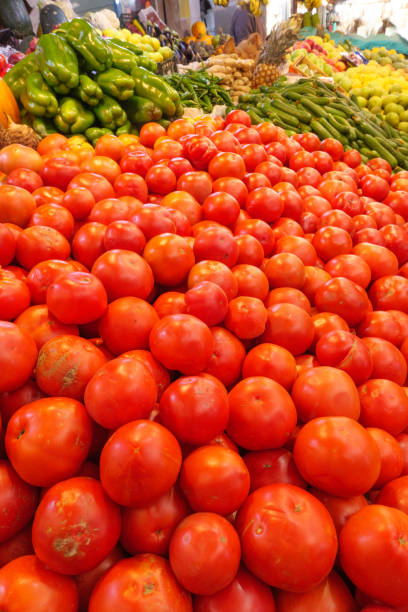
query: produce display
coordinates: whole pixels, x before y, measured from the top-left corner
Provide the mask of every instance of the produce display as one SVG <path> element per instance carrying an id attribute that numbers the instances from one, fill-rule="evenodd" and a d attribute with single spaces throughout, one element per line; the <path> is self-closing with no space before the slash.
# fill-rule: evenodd
<path id="1" fill-rule="evenodd" d="M 399 167 L 408 170 L 408 135 L 403 131 L 399 131 L 377 117 L 361 109 L 357 103 L 340 92 L 332 85 L 317 79 L 301 79 L 296 83 L 290 84 L 283 78 L 270 88 L 264 87 L 240 97 L 240 107 L 249 113 L 255 124 L 266 119 L 286 130 L 288 134 L 292 134 L 310 131 L 318 135 L 321 139 L 334 138 L 340 141 L 345 147 L 358 149 L 366 162 L 373 157 L 383 157 L 395 168 Z"/>
<path id="2" fill-rule="evenodd" d="M 393 172 L 386 155 L 363 162 L 359 152 L 330 137 L 322 139 L 311 133 L 289 135 L 271 122 L 254 123 L 250 114 L 235 108 L 224 118 L 176 119 L 165 128 L 157 122 L 146 123 L 137 134 L 103 135 L 92 146 L 79 135 L 48 134 L 35 149 L 16 144 L 0 149 L 0 409 L 2 428 L 0 551 L 0 609 L 66 612 L 157 611 L 192 612 L 243 610 L 287 612 L 403 610 L 408 606 L 408 397 L 406 393 L 408 345 L 408 172 Z M 58 122 L 88 121 L 72 104 L 86 104 L 74 98 L 59 103 Z M 301 99 L 322 108 L 344 111 L 341 99 L 318 106 L 305 91 Z M 64 72 L 50 73 L 59 89 L 68 86 Z M 37 82 L 42 95 L 34 104 L 53 106 Z M 91 56 L 109 70 L 106 55 Z"/>
<path id="3" fill-rule="evenodd" d="M 317 66 L 320 73 L 329 76 L 334 76 L 337 72 L 346 70 L 346 65 L 342 60 L 342 55 L 347 50 L 340 46 L 336 47 L 333 41 L 328 37 L 326 41 L 316 35 L 303 41 L 296 42 L 286 55 L 286 58 L 289 63 L 291 72 L 300 72 L 304 75 L 313 75 Z"/>
<path id="4" fill-rule="evenodd" d="M 221 85 L 229 91 L 234 103 L 238 100 L 239 96 L 248 92 L 251 88 L 251 79 L 253 74 L 255 62 L 251 59 L 243 59 L 233 52 L 232 54 L 222 54 L 210 57 L 204 64 L 208 72 L 219 79 Z"/>
<path id="5" fill-rule="evenodd" d="M 211 113 L 215 105 L 223 105 L 232 106 L 233 103 L 229 93 L 224 87 L 223 82 L 223 75 L 220 73 L 216 73 L 202 69 L 197 71 L 188 71 L 182 75 L 176 74 L 166 77 L 167 82 L 180 94 L 181 103 L 186 107 L 194 107 L 202 110 L 206 113 Z"/>
<path id="6" fill-rule="evenodd" d="M 105 133 L 125 133 L 138 126 L 151 120 L 169 119 L 184 114 L 178 93 L 168 85 L 164 79 L 150 71 L 155 69 L 156 65 L 152 58 L 142 54 L 147 50 L 131 41 L 113 38 L 102 38 L 85 20 L 75 19 L 61 25 L 56 32 L 41 36 L 36 46 L 35 52 L 28 55 L 18 63 L 4 76 L 4 80 L 11 90 L 24 112 L 24 120 L 42 136 L 57 131 L 64 134 L 84 134 L 92 142 Z"/>

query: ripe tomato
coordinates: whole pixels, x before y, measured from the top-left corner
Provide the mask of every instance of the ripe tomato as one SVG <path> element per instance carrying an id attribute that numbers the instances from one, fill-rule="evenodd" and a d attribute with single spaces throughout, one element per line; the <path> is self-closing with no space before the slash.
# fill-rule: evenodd
<path id="1" fill-rule="evenodd" d="M 194 445 L 209 444 L 214 437 L 223 432 L 228 422 L 229 414 L 229 409 L 227 393 L 223 384 L 213 377 L 196 376 L 180 377 L 170 385 L 162 395 L 159 406 L 160 420 L 179 440 Z M 206 402 L 202 401 L 202 396 L 206 396 Z"/>
<path id="2" fill-rule="evenodd" d="M 357 606 L 347 586 L 340 576 L 333 570 L 326 579 L 319 585 L 306 593 L 291 593 L 287 591 L 278 591 L 276 595 L 277 610 L 280 612 L 313 612 L 318 609 L 335 612 L 357 612 Z"/>
<path id="3" fill-rule="evenodd" d="M 241 369 L 245 356 L 245 350 L 241 341 L 232 333 L 222 327 L 212 327 L 211 331 L 213 339 L 213 349 L 211 358 L 205 370 L 206 373 L 211 374 L 220 380 L 224 385 L 229 386 L 236 382 L 240 375 Z"/>
<path id="4" fill-rule="evenodd" d="M 311 488 L 310 492 L 326 507 L 330 514 L 334 523 L 338 536 L 342 529 L 350 517 L 361 509 L 368 505 L 367 499 L 362 494 L 354 497 L 338 497 L 317 489 Z"/>
<path id="5" fill-rule="evenodd" d="M 25 330 L 10 322 L 0 321 L 0 340 L 2 348 L 0 355 L 0 393 L 14 391 L 20 387 L 31 377 L 38 354 L 35 342 Z"/>
<path id="6" fill-rule="evenodd" d="M 291 398 L 286 390 L 278 383 L 271 379 L 261 376 L 254 376 L 243 380 L 232 389 L 229 395 L 230 416 L 227 428 L 227 432 L 234 442 L 248 450 L 261 450 L 281 447 L 294 429 L 296 424 L 296 410 Z M 271 428 L 271 423 L 275 424 Z"/>
<path id="7" fill-rule="evenodd" d="M 210 327 L 221 323 L 224 319 L 228 311 L 228 299 L 221 287 L 209 281 L 205 281 L 197 284 L 186 292 L 185 297 L 186 309 L 186 313 L 195 316 L 200 319 Z"/>
<path id="8" fill-rule="evenodd" d="M 165 317 L 165 316 L 177 314 L 187 314 L 187 309 L 185 301 L 185 294 L 180 292 L 174 291 L 169 291 L 160 295 L 154 302 L 153 306 L 157 313 L 160 319 Z"/>
<path id="9" fill-rule="evenodd" d="M 184 238 L 174 234 L 166 233 L 154 237 L 148 241 L 144 249 L 143 254 L 144 260 L 150 267 L 157 283 L 166 286 L 177 286 L 185 280 L 195 261 L 193 250 Z"/>
<path id="10" fill-rule="evenodd" d="M 178 583 L 167 561 L 158 555 L 148 554 L 142 554 L 128 559 L 124 559 L 115 564 L 100 580 L 92 593 L 89 605 L 89 612 L 110 612 L 114 608 L 116 612 L 127 612 L 129 607 L 142 606 L 142 608 L 148 606 L 157 610 L 172 610 L 172 612 L 192 612 L 191 596 Z"/>
<path id="11" fill-rule="evenodd" d="M 119 538 L 121 526 L 120 510 L 106 495 L 100 483 L 92 478 L 77 477 L 60 482 L 49 489 L 45 494 L 36 511 L 33 526 L 33 544 L 36 555 L 47 567 L 62 574 L 75 575 L 92 569 L 99 565 L 112 550 Z M 77 530 L 80 523 L 82 531 Z"/>
<path id="12" fill-rule="evenodd" d="M 177 189 L 188 193 L 195 198 L 196 201 L 202 204 L 206 198 L 212 193 L 212 178 L 207 172 L 199 171 L 192 171 L 184 174 L 177 180 Z M 246 168 L 242 162 L 244 169 Z"/>
<path id="13" fill-rule="evenodd" d="M 309 484 L 330 494 L 345 497 L 350 497 L 363 494 L 370 490 L 377 480 L 380 473 L 381 463 L 380 454 L 376 444 L 367 431 L 352 418 L 336 416 L 328 416 L 310 420 L 299 432 L 295 442 L 294 451 L 294 460 L 301 475 Z"/>
<path id="14" fill-rule="evenodd" d="M 189 505 L 195 512 L 213 512 L 225 516 L 237 510 L 245 500 L 249 492 L 250 484 L 250 478 L 248 470 L 239 454 L 229 449 L 216 445 L 202 446 L 194 451 L 184 460 L 180 475 L 180 486 L 185 495 Z"/>
<path id="15" fill-rule="evenodd" d="M 60 188 L 63 192 L 67 189 L 71 182 L 75 180 L 77 176 L 81 176 L 81 169 L 79 164 L 67 158 L 60 156 L 55 156 L 46 160 L 40 172 L 40 175 L 45 185 Z"/>
<path id="16" fill-rule="evenodd" d="M 249 351 L 244 361 L 242 373 L 244 378 L 255 376 L 260 376 L 270 378 L 274 380 L 287 389 L 291 388 L 297 376 L 296 367 L 296 362 L 292 354 L 284 348 L 270 343 L 260 344 Z"/>
<path id="17" fill-rule="evenodd" d="M 331 571 L 337 551 L 337 541 L 335 529 L 329 514 L 322 504 L 311 495 L 302 489 L 288 484 L 273 484 L 261 488 L 251 493 L 239 511 L 236 520 L 236 527 L 241 539 L 243 559 L 247 567 L 260 579 L 273 586 L 296 592 L 306 591 L 318 585 Z M 306 556 L 298 554 L 300 545 Z M 280 536 L 284 531 L 285 535 L 284 541 Z"/>
<path id="18" fill-rule="evenodd" d="M 293 458 L 292 454 L 288 449 L 281 449 L 249 452 L 244 455 L 244 461 L 249 471 L 251 486 L 250 490 L 251 492 L 264 486 L 276 483 L 285 483 L 294 485 L 299 487 L 306 488 L 306 483 L 300 475 Z"/>
<path id="19" fill-rule="evenodd" d="M 311 346 L 314 336 L 314 326 L 310 315 L 302 308 L 296 305 L 288 303 L 280 303 L 270 306 L 267 310 L 267 321 L 265 331 L 261 339 L 264 342 L 269 342 L 284 347 L 294 355 L 298 355 L 303 353 Z"/>
<path id="20" fill-rule="evenodd" d="M 362 338 L 364 343 L 370 351 L 373 362 L 372 378 L 385 379 L 393 381 L 400 385 L 404 385 L 407 375 L 407 364 L 403 353 L 385 339 L 373 337 Z"/>
<path id="21" fill-rule="evenodd" d="M 15 559 L 0 569 L 0 605 L 11 612 L 16 612 L 25 609 L 35 612 L 41 612 L 46 609 L 63 610 L 67 612 L 78 612 L 78 590 L 74 579 L 52 571 L 40 562 L 35 555 L 28 554 Z"/>
<path id="22" fill-rule="evenodd" d="M 122 249 L 115 249 L 102 254 L 95 262 L 92 267 L 92 274 L 98 278 L 102 283 L 107 293 L 109 301 L 122 297 L 134 296 L 144 299 L 149 295 L 153 288 L 154 282 L 153 274 L 149 265 L 141 256 L 136 253 Z"/>
<path id="23" fill-rule="evenodd" d="M 198 512 L 187 517 L 180 523 L 174 532 L 170 542 L 169 558 L 172 569 L 176 577 L 183 587 L 195 594 L 202 595 L 212 595 L 229 585 L 235 577 L 239 567 L 241 552 L 241 548 L 238 534 L 229 522 L 224 518 L 216 514 L 208 512 Z"/>
<path id="24" fill-rule="evenodd" d="M 392 481 L 396 478 L 401 475 L 403 464 L 403 457 L 402 450 L 396 439 L 391 435 L 382 429 L 369 427 L 367 430 L 376 443 L 380 452 L 381 462 L 381 469 L 380 474 L 374 486 L 375 490 L 381 487 L 388 482 Z"/>
<path id="25" fill-rule="evenodd" d="M 152 374 L 140 361 L 124 358 L 118 358 L 110 361 L 98 370 L 88 383 L 84 396 L 84 403 L 91 418 L 104 428 L 113 430 L 133 420 L 148 418 L 157 400 L 157 386 Z"/>
<path id="26" fill-rule="evenodd" d="M 31 520 L 35 511 L 38 501 L 38 492 L 33 486 L 22 480 L 7 460 L 0 460 L 1 501 L 4 515 L 0 529 L 0 543 L 5 542 L 20 532 Z"/>
<path id="27" fill-rule="evenodd" d="M 357 587 L 370 596 L 392 606 L 406 605 L 408 599 L 407 580 L 407 552 L 405 543 L 408 538 L 408 516 L 399 510 L 381 505 L 372 505 L 364 508 L 352 516 L 345 525 L 340 535 L 340 561 L 345 572 Z M 394 566 L 399 570 L 393 571 Z"/>
<path id="28" fill-rule="evenodd" d="M 370 351 L 363 341 L 350 332 L 341 330 L 334 330 L 321 336 L 316 345 L 316 356 L 319 362 L 323 366 L 333 366 L 348 373 L 357 385 L 361 384 L 370 378 L 373 368 L 373 362 Z"/>
<path id="29" fill-rule="evenodd" d="M 259 298 L 247 296 L 240 296 L 231 300 L 228 305 L 228 309 L 225 321 L 225 327 L 235 334 L 239 339 L 250 339 L 258 337 L 264 332 L 268 314 L 263 302 Z"/>
<path id="30" fill-rule="evenodd" d="M 25 228 L 19 235 L 17 240 L 16 257 L 20 265 L 28 269 L 43 261 L 50 259 L 59 259 L 63 260 L 67 259 L 71 251 L 70 245 L 65 236 L 54 228 L 39 225 Z"/>
<path id="31" fill-rule="evenodd" d="M 211 596 L 199 596 L 195 597 L 194 608 L 195 612 L 224 612 L 227 610 L 257 610 L 257 612 L 275 612 L 275 607 L 274 598 L 270 589 L 262 582 L 241 566 L 232 582 L 225 588 Z"/>
<path id="32" fill-rule="evenodd" d="M 361 287 L 354 282 L 346 278 L 337 277 L 330 280 L 323 285 L 316 291 L 315 298 L 315 305 L 319 311 L 329 311 L 342 317 L 349 325 L 354 326 L 358 324 L 366 315 L 370 309 L 370 303 L 366 293 Z"/>
<path id="33" fill-rule="evenodd" d="M 358 391 L 352 379 L 347 373 L 332 367 L 324 366 L 320 367 L 314 367 L 300 374 L 293 386 L 292 397 L 297 409 L 300 420 L 306 422 L 318 417 L 329 416 L 343 416 L 358 420 L 360 413 L 360 404 Z M 324 396 L 324 403 L 320 400 Z"/>
<path id="34" fill-rule="evenodd" d="M 92 322 L 100 318 L 106 309 L 107 305 L 107 295 L 104 287 L 101 282 L 95 275 L 84 272 L 72 271 L 61 275 L 52 282 L 47 289 L 46 300 L 48 309 L 57 319 L 66 324 L 83 324 Z"/>
<path id="35" fill-rule="evenodd" d="M 122 516 L 121 544 L 129 554 L 134 555 L 143 551 L 150 553 L 167 556 L 171 537 L 174 530 L 181 521 L 190 511 L 186 502 L 178 487 L 174 486 L 162 496 L 150 504 L 139 508 L 124 508 Z"/>
<path id="36" fill-rule="evenodd" d="M 104 489 L 115 502 L 124 506 L 144 506 L 154 501 L 171 489 L 177 479 L 181 464 L 181 449 L 176 439 L 169 430 L 158 423 L 146 420 L 137 420 L 126 424 L 116 430 L 108 440 L 102 450 L 100 461 L 100 477 Z M 135 484 L 130 489 L 126 484 L 130 477 Z M 139 448 L 139 452 L 134 451 Z"/>
<path id="37" fill-rule="evenodd" d="M 19 475 L 27 482 L 36 486 L 49 486 L 76 474 L 88 455 L 92 439 L 92 423 L 83 405 L 78 401 L 68 398 L 53 398 L 40 399 L 21 408 L 12 416 L 8 424 L 5 443 L 9 459 Z M 50 453 L 55 453 L 54 461 L 49 461 Z M 59 449 L 64 449 L 64 454 L 58 454 Z"/>
<path id="38" fill-rule="evenodd" d="M 359 388 L 361 411 L 360 422 L 367 427 L 377 427 L 383 429 L 393 435 L 401 433 L 408 425 L 408 397 L 403 388 L 394 382 L 383 379 L 373 379 L 368 381 Z"/>

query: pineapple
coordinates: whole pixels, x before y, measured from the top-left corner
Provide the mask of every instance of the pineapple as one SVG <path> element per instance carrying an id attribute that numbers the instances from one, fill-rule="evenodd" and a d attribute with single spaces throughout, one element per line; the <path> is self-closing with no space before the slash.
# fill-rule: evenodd
<path id="1" fill-rule="evenodd" d="M 271 85 L 281 76 L 280 66 L 283 62 L 286 51 L 298 39 L 297 30 L 292 28 L 289 22 L 284 22 L 273 29 L 267 38 L 263 49 L 260 54 L 255 68 L 252 85 L 256 88 L 262 85 Z"/>

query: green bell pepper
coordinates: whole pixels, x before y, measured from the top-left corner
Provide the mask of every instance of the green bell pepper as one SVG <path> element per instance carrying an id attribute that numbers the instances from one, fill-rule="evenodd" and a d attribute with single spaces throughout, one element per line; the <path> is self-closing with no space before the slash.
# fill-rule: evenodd
<path id="1" fill-rule="evenodd" d="M 19 99 L 21 94 L 24 90 L 26 85 L 26 77 L 32 73 L 38 71 L 38 65 L 34 53 L 30 53 L 11 68 L 3 77 L 4 80 L 11 90 L 15 98 Z"/>
<path id="2" fill-rule="evenodd" d="M 102 126 L 110 129 L 115 130 L 125 124 L 127 120 L 127 116 L 126 113 L 118 102 L 110 96 L 104 95 L 98 105 L 94 109 L 95 114 Z"/>
<path id="3" fill-rule="evenodd" d="M 109 134 L 113 134 L 112 130 L 106 128 L 94 127 L 90 127 L 85 131 L 85 135 L 87 139 L 91 142 L 92 146 L 95 146 L 98 139 L 104 135 Z"/>
<path id="4" fill-rule="evenodd" d="M 143 55 L 143 50 L 138 47 L 134 44 L 128 41 L 124 41 L 119 39 L 113 38 L 109 40 L 111 41 L 109 42 L 119 45 L 124 48 L 136 55 L 141 56 Z"/>
<path id="5" fill-rule="evenodd" d="M 176 101 L 171 98 L 170 91 L 166 91 L 167 84 L 159 77 L 151 73 L 143 68 L 138 66 L 133 69 L 131 74 L 135 82 L 135 87 L 134 91 L 136 95 L 150 100 L 162 110 L 163 114 L 169 117 L 173 117 L 176 112 Z"/>
<path id="6" fill-rule="evenodd" d="M 53 33 L 41 36 L 37 44 L 35 55 L 38 63 L 39 69 L 48 85 L 58 94 L 67 94 L 69 90 L 77 86 L 79 81 L 79 72 L 77 56 L 70 46 L 59 36 Z"/>
<path id="7" fill-rule="evenodd" d="M 99 85 L 92 79 L 87 75 L 81 74 L 79 78 L 79 86 L 70 93 L 89 106 L 96 106 L 102 98 L 103 92 Z"/>
<path id="8" fill-rule="evenodd" d="M 94 122 L 95 118 L 93 112 L 85 108 L 81 102 L 71 97 L 65 97 L 60 101 L 60 105 L 58 113 L 54 119 L 55 126 L 64 134 L 73 134 L 84 133 Z"/>
<path id="9" fill-rule="evenodd" d="M 130 121 L 128 119 L 125 124 L 118 128 L 115 132 L 116 136 L 118 136 L 122 134 L 127 134 L 131 133 L 132 126 Z"/>
<path id="10" fill-rule="evenodd" d="M 37 134 L 43 138 L 50 134 L 56 133 L 56 129 L 52 121 L 43 117 L 35 117 L 31 123 L 31 127 L 35 130 Z"/>
<path id="11" fill-rule="evenodd" d="M 158 121 L 162 116 L 162 110 L 151 100 L 138 96 L 133 96 L 122 104 L 127 114 L 130 121 L 135 124 L 151 122 L 152 121 Z"/>
<path id="12" fill-rule="evenodd" d="M 114 68 L 121 70 L 126 73 L 130 74 L 133 68 L 138 65 L 139 60 L 140 56 L 135 55 L 135 54 L 116 42 L 112 42 L 112 38 L 109 43 L 112 53 L 113 60 L 112 64 Z"/>
<path id="13" fill-rule="evenodd" d="M 138 65 L 149 71 L 153 73 L 157 73 L 157 63 L 151 59 L 144 56 L 141 56 L 138 60 Z"/>
<path id="14" fill-rule="evenodd" d="M 112 66 L 112 51 L 108 43 L 100 36 L 96 32 L 85 20 L 79 19 L 73 19 L 72 21 L 61 24 L 57 31 L 75 50 L 84 60 L 88 69 L 103 72 Z"/>
<path id="15" fill-rule="evenodd" d="M 48 86 L 40 72 L 34 72 L 26 77 L 26 86 L 20 97 L 20 100 L 25 109 L 34 116 L 41 117 L 52 117 L 56 115 L 58 111 L 58 101 L 51 89 Z"/>
<path id="16" fill-rule="evenodd" d="M 134 81 L 132 77 L 124 72 L 115 68 L 111 68 L 106 71 L 98 74 L 96 78 L 96 81 L 104 93 L 122 101 L 128 99 L 133 95 L 134 87 Z"/>

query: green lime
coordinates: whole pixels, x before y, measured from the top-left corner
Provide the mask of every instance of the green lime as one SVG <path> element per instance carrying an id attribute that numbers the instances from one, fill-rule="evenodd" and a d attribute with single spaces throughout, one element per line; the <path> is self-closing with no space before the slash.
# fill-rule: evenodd
<path id="1" fill-rule="evenodd" d="M 398 103 L 401 104 L 405 109 L 408 105 L 408 93 L 401 93 L 399 96 L 399 98 Z"/>
<path id="2" fill-rule="evenodd" d="M 393 103 L 395 104 L 399 102 L 399 95 L 397 94 L 390 94 L 385 96 L 384 95 L 382 103 L 384 108 L 389 104 Z"/>
<path id="3" fill-rule="evenodd" d="M 399 115 L 401 123 L 402 122 L 408 122 L 408 111 L 406 110 Z"/>

